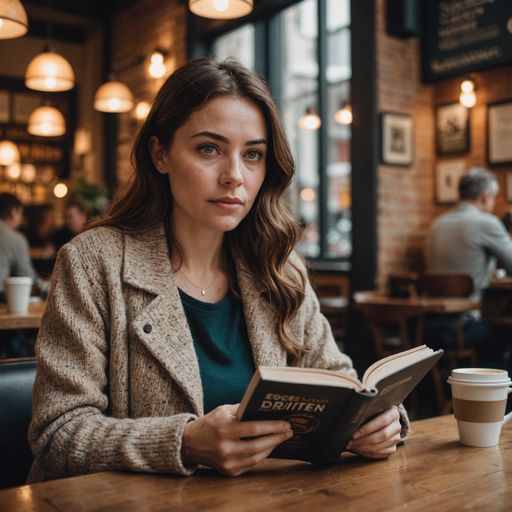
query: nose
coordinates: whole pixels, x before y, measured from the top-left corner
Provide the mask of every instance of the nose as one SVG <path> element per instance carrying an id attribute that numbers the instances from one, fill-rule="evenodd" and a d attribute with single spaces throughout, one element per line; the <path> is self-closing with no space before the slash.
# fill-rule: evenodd
<path id="1" fill-rule="evenodd" d="M 225 185 L 231 185 L 238 186 L 244 183 L 243 173 L 242 172 L 240 159 L 237 155 L 233 155 L 225 160 L 220 177 L 220 182 Z"/>

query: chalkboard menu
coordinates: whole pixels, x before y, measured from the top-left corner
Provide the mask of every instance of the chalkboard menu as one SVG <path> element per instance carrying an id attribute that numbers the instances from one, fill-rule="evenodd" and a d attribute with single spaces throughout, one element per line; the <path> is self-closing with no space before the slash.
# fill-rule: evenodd
<path id="1" fill-rule="evenodd" d="M 512 0 L 424 0 L 424 27 L 422 55 L 423 73 L 424 81 L 431 82 L 476 71 L 492 68 L 512 63 Z"/>

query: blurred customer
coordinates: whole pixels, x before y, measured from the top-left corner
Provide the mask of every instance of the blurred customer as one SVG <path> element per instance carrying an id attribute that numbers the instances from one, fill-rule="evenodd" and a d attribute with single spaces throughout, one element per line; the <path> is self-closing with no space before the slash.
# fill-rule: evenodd
<path id="1" fill-rule="evenodd" d="M 1 193 L 0 198 L 0 300 L 5 301 L 5 293 L 4 278 L 12 276 L 22 276 L 36 278 L 36 272 L 31 263 L 29 253 L 29 245 L 25 236 L 17 230 L 21 224 L 23 217 L 24 206 L 15 196 L 8 193 Z M 0 346 L 0 358 L 12 358 L 34 356 L 35 332 L 23 330 L 3 330 L 2 335 L 2 342 Z"/>
<path id="2" fill-rule="evenodd" d="M 80 232 L 89 218 L 90 214 L 89 210 L 84 201 L 79 198 L 73 198 L 66 203 L 64 215 L 65 224 L 62 228 L 58 230 L 52 235 L 51 239 L 57 251 L 64 245 L 70 241 L 74 236 Z"/>
<path id="3" fill-rule="evenodd" d="M 483 291 L 488 285 L 498 259 L 507 273 L 512 274 L 512 239 L 500 219 L 492 214 L 499 185 L 494 174 L 482 168 L 471 168 L 461 179 L 459 185 L 460 202 L 454 207 L 435 221 L 430 231 L 427 261 L 427 270 L 431 272 L 465 273 L 473 277 L 474 291 L 472 298 L 480 299 Z M 506 351 L 509 334 L 501 332 L 480 320 L 479 311 L 471 314 L 441 315 L 433 316 L 427 320 L 427 336 L 429 341 L 444 348 L 449 348 L 455 345 L 457 321 L 464 321 L 464 341 L 466 346 L 476 348 L 480 358 L 501 358 Z"/>
<path id="4" fill-rule="evenodd" d="M 29 245 L 25 236 L 17 230 L 20 227 L 23 217 L 24 206 L 15 196 L 8 193 L 2 193 L 0 196 L 0 294 L 4 295 L 5 291 L 4 284 L 4 278 L 12 276 L 24 276 L 36 278 L 36 272 L 30 261 L 29 250 Z"/>
<path id="5" fill-rule="evenodd" d="M 482 290 L 487 287 L 498 259 L 508 274 L 512 274 L 512 239 L 500 219 L 492 214 L 499 186 L 494 174 L 481 168 L 472 168 L 461 179 L 459 185 L 460 202 L 456 206 L 436 220 L 431 228 L 427 261 L 428 272 L 456 272 L 467 273 L 474 279 L 474 298 L 481 298 Z"/>
<path id="6" fill-rule="evenodd" d="M 52 205 L 44 204 L 46 205 L 36 205 L 26 209 L 26 216 L 28 220 L 28 226 L 24 231 L 30 245 L 30 255 L 33 264 L 38 274 L 44 278 L 49 277 L 53 271 L 55 247 L 51 240 L 51 236 L 54 231 L 54 214 Z"/>

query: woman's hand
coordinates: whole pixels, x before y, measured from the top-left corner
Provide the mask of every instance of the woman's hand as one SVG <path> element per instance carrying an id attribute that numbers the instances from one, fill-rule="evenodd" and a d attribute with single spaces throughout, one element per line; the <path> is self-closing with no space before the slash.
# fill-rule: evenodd
<path id="1" fill-rule="evenodd" d="M 196 463 L 205 465 L 216 469 L 227 476 L 237 476 L 247 471 L 269 455 L 276 446 L 290 438 L 293 434 L 289 423 L 280 420 L 270 421 L 257 421 L 239 422 L 235 416 L 239 404 L 220 406 L 205 416 L 194 421 L 187 423 L 183 432 L 181 453 L 183 464 Z M 243 438 L 252 438 L 247 440 Z"/>
<path id="2" fill-rule="evenodd" d="M 401 440 L 400 434 L 401 430 L 400 415 L 398 408 L 394 406 L 364 425 L 355 432 L 351 441 L 347 446 L 347 450 L 359 455 L 370 458 L 387 458 L 396 451 L 396 446 Z"/>

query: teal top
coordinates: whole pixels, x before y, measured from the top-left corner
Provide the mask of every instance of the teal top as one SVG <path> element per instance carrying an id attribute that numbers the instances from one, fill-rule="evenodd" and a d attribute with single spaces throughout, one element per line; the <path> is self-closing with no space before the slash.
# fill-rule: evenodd
<path id="1" fill-rule="evenodd" d="M 198 359 L 202 383 L 204 399 L 204 414 L 209 413 L 218 406 L 228 404 L 235 404 L 241 401 L 255 371 L 252 352 L 246 326 L 242 303 L 234 297 L 230 290 L 220 302 L 214 304 L 202 302 L 188 295 L 179 289 L 180 296 L 191 332 Z"/>

